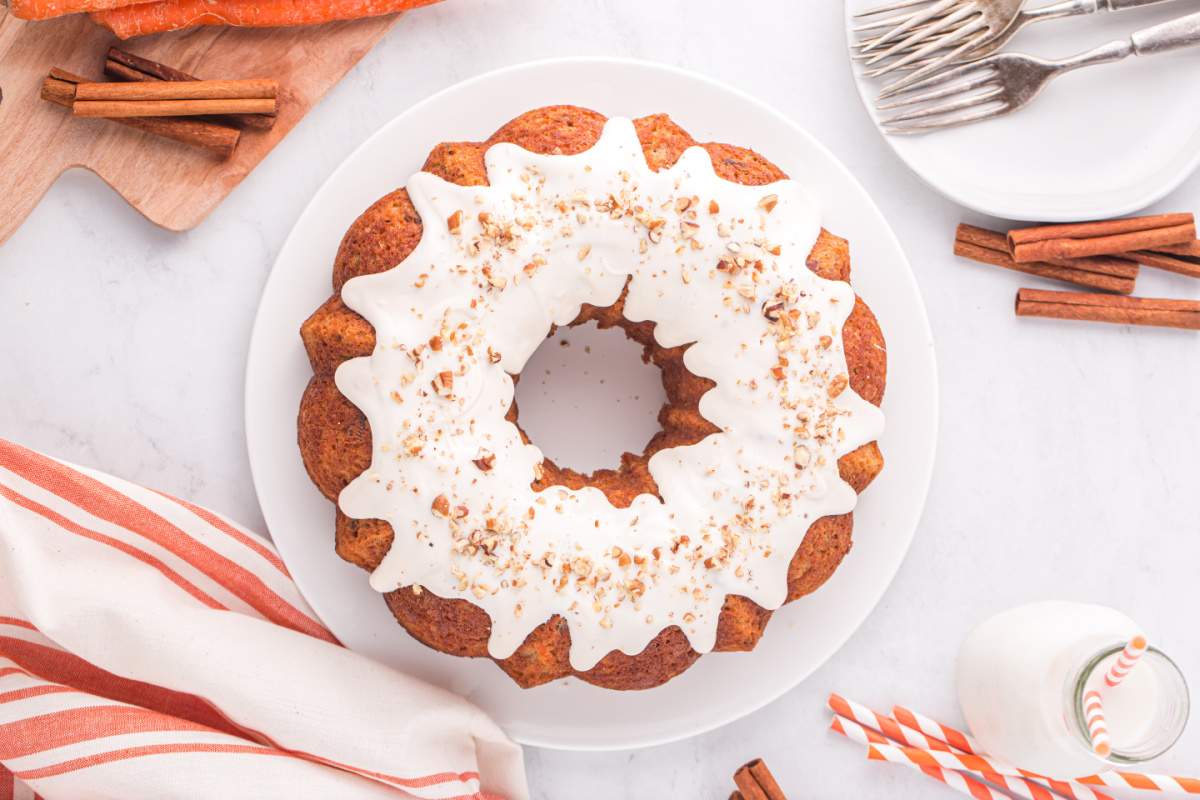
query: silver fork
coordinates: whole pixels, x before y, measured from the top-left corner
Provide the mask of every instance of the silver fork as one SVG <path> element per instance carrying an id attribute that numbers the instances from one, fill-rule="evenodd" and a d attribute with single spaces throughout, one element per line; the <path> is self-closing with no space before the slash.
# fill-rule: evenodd
<path id="1" fill-rule="evenodd" d="M 962 62 L 980 59 L 998 51 L 1006 45 L 1024 28 L 1034 23 L 1106 11 L 1119 11 L 1162 3 L 1168 0 L 1061 0 L 1052 4 L 1032 9 L 1022 8 L 1012 23 L 999 35 L 986 41 L 978 47 L 958 57 L 955 61 Z M 901 82 L 885 89 L 881 97 L 893 94 L 905 85 Z M 913 69 L 929 66 L 931 60 L 909 63 L 904 69 Z M 870 55 L 860 52 L 852 55 L 852 59 L 860 61 L 868 59 Z M 874 76 L 877 71 L 867 71 L 867 76 Z M 859 45 L 864 46 L 874 40 L 866 40 Z"/>
<path id="2" fill-rule="evenodd" d="M 894 58 L 871 72 L 872 76 L 882 75 L 933 56 L 937 65 L 945 64 L 1003 33 L 1016 19 L 1024 0 L 902 0 L 895 3 L 856 14 L 856 19 L 867 19 L 898 11 L 902 12 L 866 23 L 855 28 L 856 32 L 886 28 L 884 32 L 862 45 L 860 53 L 867 56 L 866 67 Z"/>
<path id="3" fill-rule="evenodd" d="M 1054 61 L 1018 54 L 996 54 L 984 59 L 944 70 L 909 87 L 907 91 L 914 92 L 956 81 L 950 85 L 878 105 L 878 110 L 892 110 L 939 101 L 933 105 L 906 111 L 879 121 L 885 132 L 895 134 L 910 134 L 963 125 L 1013 113 L 1031 102 L 1051 80 L 1060 75 L 1083 67 L 1121 60 L 1131 55 L 1146 55 L 1178 49 L 1200 43 L 1200 12 L 1138 31 L 1126 39 L 1112 41 L 1070 58 Z"/>

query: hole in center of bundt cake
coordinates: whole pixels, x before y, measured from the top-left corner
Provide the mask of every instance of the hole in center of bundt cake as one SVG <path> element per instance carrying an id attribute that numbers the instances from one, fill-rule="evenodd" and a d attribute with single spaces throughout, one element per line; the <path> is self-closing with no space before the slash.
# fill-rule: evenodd
<path id="1" fill-rule="evenodd" d="M 575 490 L 589 485 L 602 491 L 615 507 L 628 507 L 639 494 L 658 495 L 658 487 L 648 469 L 649 458 L 662 449 L 694 444 L 720 430 L 702 417 L 698 410 L 699 398 L 715 384 L 688 371 L 682 361 L 688 345 L 672 348 L 661 347 L 654 339 L 652 322 L 632 323 L 622 315 L 624 293 L 615 305 L 604 308 L 585 306 L 568 328 L 553 330 L 516 379 L 515 403 L 508 416 L 527 439 L 540 448 L 545 456 L 542 478 L 533 484 L 536 490 L 559 484 Z"/>
<path id="2" fill-rule="evenodd" d="M 618 467 L 623 453 L 640 451 L 660 429 L 656 415 L 666 400 L 659 370 L 643 360 L 643 348 L 615 329 L 602 330 L 593 322 L 556 330 L 538 349 L 523 369 L 515 392 L 522 429 L 553 463 L 585 473 Z"/>

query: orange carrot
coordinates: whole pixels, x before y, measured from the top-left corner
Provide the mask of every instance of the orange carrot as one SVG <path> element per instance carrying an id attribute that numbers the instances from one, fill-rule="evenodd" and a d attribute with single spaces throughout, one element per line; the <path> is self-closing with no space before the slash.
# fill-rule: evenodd
<path id="1" fill-rule="evenodd" d="M 254 27 L 269 27 L 311 25 L 340 20 L 348 20 L 394 13 L 433 3 L 438 0 L 158 0 L 92 13 L 93 20 L 109 29 L 121 39 L 202 25 L 224 25 Z"/>
<path id="2" fill-rule="evenodd" d="M 146 0 L 8 0 L 10 13 L 15 17 L 28 20 L 42 20 L 73 13 L 101 11 L 131 5 Z"/>

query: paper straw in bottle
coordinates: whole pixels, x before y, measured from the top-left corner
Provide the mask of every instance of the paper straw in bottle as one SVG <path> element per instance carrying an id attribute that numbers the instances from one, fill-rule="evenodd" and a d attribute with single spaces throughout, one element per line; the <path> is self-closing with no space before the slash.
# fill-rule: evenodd
<path id="1" fill-rule="evenodd" d="M 1104 677 L 1104 682 L 1107 687 L 1116 688 L 1136 665 L 1148 647 L 1148 642 L 1142 634 L 1133 637 L 1118 656 L 1116 660 Z"/>
<path id="2" fill-rule="evenodd" d="M 1112 752 L 1111 743 L 1104 714 L 1103 701 L 1099 691 L 1093 689 L 1085 693 L 1083 700 L 1085 722 L 1092 745 L 1093 751 L 1102 758 L 1107 758 Z"/>

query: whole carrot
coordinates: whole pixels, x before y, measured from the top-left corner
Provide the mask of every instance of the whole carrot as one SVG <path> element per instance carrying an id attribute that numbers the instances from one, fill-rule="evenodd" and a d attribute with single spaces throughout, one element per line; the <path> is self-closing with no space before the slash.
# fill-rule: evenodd
<path id="1" fill-rule="evenodd" d="M 93 20 L 109 29 L 122 39 L 203 25 L 223 25 L 253 27 L 272 27 L 314 25 L 333 21 L 357 19 L 394 13 L 433 3 L 438 0 L 156 0 L 92 13 Z"/>
<path id="2" fill-rule="evenodd" d="M 134 4 L 145 0 L 8 0 L 10 13 L 15 17 L 28 20 L 42 20 L 73 13 L 101 11 Z"/>

